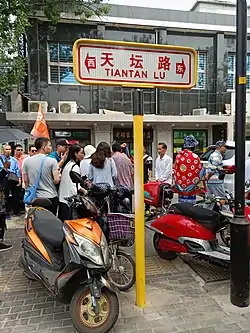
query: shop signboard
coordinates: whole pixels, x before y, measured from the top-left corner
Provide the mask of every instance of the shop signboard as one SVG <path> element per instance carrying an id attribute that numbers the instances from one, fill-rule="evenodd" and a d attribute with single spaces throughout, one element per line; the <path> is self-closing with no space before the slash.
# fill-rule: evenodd
<path id="1" fill-rule="evenodd" d="M 124 142 L 129 142 L 133 141 L 133 129 L 131 128 L 115 128 L 113 131 L 113 139 L 119 142 L 123 141 Z M 143 130 L 143 135 L 144 141 L 151 142 L 153 141 L 153 129 L 149 128 Z"/>

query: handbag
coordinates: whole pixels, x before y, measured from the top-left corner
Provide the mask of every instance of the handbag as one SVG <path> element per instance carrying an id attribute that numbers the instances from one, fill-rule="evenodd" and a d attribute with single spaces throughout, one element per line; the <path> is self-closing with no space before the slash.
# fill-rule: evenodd
<path id="1" fill-rule="evenodd" d="M 16 175 L 15 173 L 11 172 L 9 172 L 8 175 L 8 180 L 14 183 L 18 184 L 19 183 L 19 179 Z"/>
<path id="2" fill-rule="evenodd" d="M 43 167 L 46 156 L 45 155 L 41 162 L 40 168 L 39 169 L 37 178 L 35 183 L 33 187 L 33 185 L 31 185 L 26 189 L 25 190 L 24 198 L 23 200 L 24 204 L 28 205 L 36 198 L 36 194 L 40 178 L 41 178 L 41 174 Z"/>
<path id="3" fill-rule="evenodd" d="M 19 177 L 13 172 L 8 172 L 8 174 L 7 179 L 12 182 L 18 184 L 19 182 Z M 1 161 L 4 166 L 4 162 L 2 157 L 0 156 Z"/>
<path id="4" fill-rule="evenodd" d="M 0 215 L 5 214 L 6 212 L 5 198 L 3 189 L 1 185 L 0 186 Z"/>

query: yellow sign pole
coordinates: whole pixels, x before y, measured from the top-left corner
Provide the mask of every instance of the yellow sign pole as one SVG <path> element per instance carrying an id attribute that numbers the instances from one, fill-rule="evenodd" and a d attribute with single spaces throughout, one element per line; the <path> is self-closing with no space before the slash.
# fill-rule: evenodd
<path id="1" fill-rule="evenodd" d="M 134 178 L 135 200 L 135 245 L 136 267 L 136 305 L 139 307 L 143 307 L 146 301 L 145 282 L 145 238 L 144 215 L 144 193 L 143 160 L 143 90 L 137 89 L 134 93 L 134 105 L 133 120 L 134 142 Z"/>

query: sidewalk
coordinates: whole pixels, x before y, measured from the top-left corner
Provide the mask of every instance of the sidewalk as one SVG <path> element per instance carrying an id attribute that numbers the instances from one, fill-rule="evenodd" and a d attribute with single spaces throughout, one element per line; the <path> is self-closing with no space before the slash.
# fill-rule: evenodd
<path id="1" fill-rule="evenodd" d="M 190 333 L 230 333 L 241 332 L 250 333 L 250 308 L 240 309 L 232 306 L 229 301 L 229 282 L 205 284 L 181 259 L 177 259 L 172 262 L 161 260 L 152 253 L 147 259 L 147 304 L 144 309 L 140 309 L 135 306 L 135 288 L 128 292 L 119 294 L 121 308 L 120 317 L 111 333 L 173 333 L 177 332 Z M 24 333 L 29 332 L 52 333 L 75 333 L 68 312 L 68 306 L 62 305 L 46 294 L 40 283 L 28 281 L 23 275 L 17 264 L 19 255 L 21 251 L 20 245 L 23 230 L 15 228 L 23 223 L 13 220 L 11 225 L 16 229 L 9 229 L 7 233 L 9 241 L 15 243 L 12 251 L 1 254 L 0 269 L 0 333 Z"/>

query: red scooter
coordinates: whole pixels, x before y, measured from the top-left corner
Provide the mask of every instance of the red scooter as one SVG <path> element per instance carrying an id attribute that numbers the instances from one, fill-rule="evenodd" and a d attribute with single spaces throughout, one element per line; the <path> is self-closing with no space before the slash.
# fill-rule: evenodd
<path id="1" fill-rule="evenodd" d="M 154 232 L 153 242 L 155 250 L 160 257 L 167 260 L 172 260 L 176 258 L 178 254 L 198 254 L 203 257 L 210 260 L 227 266 L 230 262 L 230 248 L 225 246 L 220 246 L 217 239 L 216 234 L 229 224 L 229 219 L 234 215 L 230 212 L 218 212 L 187 203 L 177 203 L 170 206 L 167 214 L 161 215 L 145 226 Z M 250 214 L 250 207 L 246 205 L 245 210 L 246 216 L 249 220 Z M 215 198 L 218 202 L 225 199 L 219 198 Z"/>
<path id="2" fill-rule="evenodd" d="M 171 185 L 167 183 L 161 183 L 157 181 L 155 181 L 144 184 L 144 201 L 146 205 L 149 205 L 154 207 L 154 211 L 152 212 L 152 216 L 156 216 L 163 213 L 166 213 L 168 208 L 170 205 L 173 198 L 173 190 L 171 189 Z"/>
<path id="3" fill-rule="evenodd" d="M 230 259 L 230 250 L 228 247 L 220 246 L 216 237 L 216 233 L 223 227 L 222 221 L 220 213 L 204 208 L 187 203 L 177 203 L 170 206 L 167 214 L 161 216 L 145 226 L 155 232 L 153 239 L 154 248 L 160 257 L 167 260 L 172 260 L 176 258 L 179 253 L 199 254 L 212 260 L 222 262 L 229 263 Z"/>

